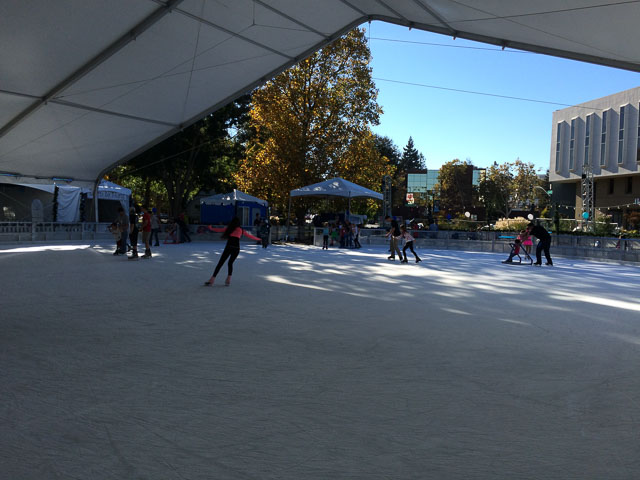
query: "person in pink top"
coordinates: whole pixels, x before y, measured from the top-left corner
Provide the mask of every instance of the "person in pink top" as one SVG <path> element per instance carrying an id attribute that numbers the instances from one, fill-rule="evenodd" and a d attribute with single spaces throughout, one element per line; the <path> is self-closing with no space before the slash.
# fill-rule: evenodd
<path id="1" fill-rule="evenodd" d="M 210 286 L 214 284 L 217 275 L 228 258 L 228 275 L 225 281 L 226 286 L 230 286 L 233 269 L 233 264 L 240 251 L 240 239 L 243 235 L 254 240 L 259 241 L 261 240 L 240 227 L 241 223 L 239 217 L 234 217 L 230 222 L 226 228 L 210 228 L 211 231 L 218 232 L 223 232 L 222 238 L 228 240 L 224 250 L 211 278 L 203 284 L 206 286 Z"/>
<path id="2" fill-rule="evenodd" d="M 519 237 L 522 243 L 522 245 L 527 253 L 528 254 L 530 254 L 533 243 L 532 239 L 527 230 L 522 230 L 519 235 Z"/>

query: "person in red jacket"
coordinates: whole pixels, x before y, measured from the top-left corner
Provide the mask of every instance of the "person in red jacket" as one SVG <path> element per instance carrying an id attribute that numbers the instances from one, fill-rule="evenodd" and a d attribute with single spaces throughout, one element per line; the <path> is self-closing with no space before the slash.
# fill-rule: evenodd
<path id="1" fill-rule="evenodd" d="M 240 239 L 243 235 L 253 240 L 259 241 L 261 240 L 241 228 L 241 223 L 239 217 L 234 217 L 230 222 L 226 228 L 209 228 L 215 232 L 223 232 L 222 238 L 228 240 L 224 250 L 211 278 L 203 284 L 206 286 L 210 286 L 214 284 L 217 275 L 228 258 L 228 275 L 225 281 L 226 286 L 230 286 L 233 269 L 233 264 L 240 251 Z"/>

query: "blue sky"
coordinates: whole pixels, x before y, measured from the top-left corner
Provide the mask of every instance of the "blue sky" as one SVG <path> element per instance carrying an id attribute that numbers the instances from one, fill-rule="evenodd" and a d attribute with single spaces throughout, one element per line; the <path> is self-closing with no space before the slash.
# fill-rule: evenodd
<path id="1" fill-rule="evenodd" d="M 372 128 L 375 133 L 390 137 L 401 151 L 411 135 L 417 148 L 426 158 L 427 168 L 434 169 L 455 158 L 468 159 L 477 167 L 486 167 L 496 161 L 500 164 L 518 159 L 535 164 L 544 173 L 549 166 L 552 113 L 566 106 L 509 99 L 389 82 L 389 80 L 552 102 L 570 106 L 640 86 L 640 74 L 542 55 L 510 50 L 502 51 L 496 47 L 373 21 L 369 31 L 373 76 L 379 91 L 378 102 L 384 110 L 379 126 Z M 429 45 L 405 42 L 421 42 L 439 45 Z M 379 39 L 392 39 L 400 42 Z"/>

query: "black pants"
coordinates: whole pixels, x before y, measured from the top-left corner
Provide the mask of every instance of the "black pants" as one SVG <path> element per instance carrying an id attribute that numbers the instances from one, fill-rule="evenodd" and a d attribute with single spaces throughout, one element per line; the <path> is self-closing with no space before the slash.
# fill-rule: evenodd
<path id="1" fill-rule="evenodd" d="M 546 240 L 539 240 L 536 250 L 536 263 L 541 265 L 541 254 L 543 250 L 544 252 L 547 263 L 552 264 L 552 260 L 550 256 L 550 252 L 549 251 L 551 243 L 551 239 Z"/>
<path id="2" fill-rule="evenodd" d="M 155 236 L 155 246 L 159 246 L 159 235 L 160 229 L 152 229 L 151 232 L 151 236 L 149 241 L 150 245 L 154 243 L 153 240 Z"/>
<path id="3" fill-rule="evenodd" d="M 129 234 L 129 240 L 131 243 L 131 247 L 135 253 L 138 251 L 138 230 L 139 229 L 135 228 Z"/>
<path id="4" fill-rule="evenodd" d="M 415 251 L 414 252 L 413 243 L 415 242 L 411 241 L 406 243 L 403 249 L 403 254 L 406 261 L 407 257 L 406 251 L 408 248 L 412 252 L 416 259 L 417 261 L 419 258 Z"/>
<path id="5" fill-rule="evenodd" d="M 239 246 L 227 245 L 225 248 L 217 265 L 215 268 L 213 276 L 216 277 L 226 260 L 228 259 L 228 276 L 231 276 L 233 272 L 233 264 L 238 255 L 240 251 Z"/>

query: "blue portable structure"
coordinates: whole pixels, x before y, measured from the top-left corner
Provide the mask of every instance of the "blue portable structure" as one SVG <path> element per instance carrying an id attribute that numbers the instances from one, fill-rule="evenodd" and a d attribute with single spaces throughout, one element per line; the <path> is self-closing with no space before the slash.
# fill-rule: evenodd
<path id="1" fill-rule="evenodd" d="M 257 213 L 262 219 L 267 217 L 268 202 L 235 189 L 234 188 L 233 192 L 215 195 L 201 199 L 200 208 L 200 224 L 227 224 L 236 214 L 241 220 L 243 226 L 247 227 L 252 226 Z"/>

